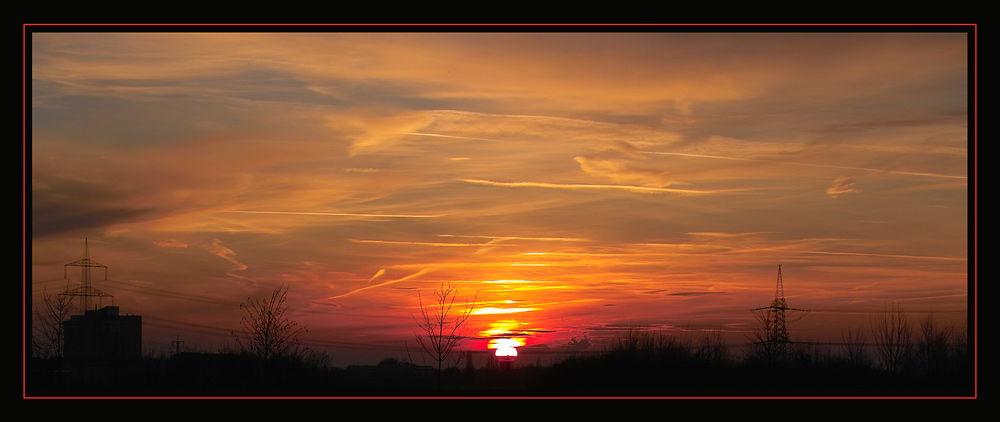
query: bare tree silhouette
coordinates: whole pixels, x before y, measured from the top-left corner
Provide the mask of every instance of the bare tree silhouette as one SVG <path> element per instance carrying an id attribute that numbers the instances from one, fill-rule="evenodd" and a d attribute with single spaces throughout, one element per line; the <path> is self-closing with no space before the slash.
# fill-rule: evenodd
<path id="1" fill-rule="evenodd" d="M 937 377 L 955 370 L 956 362 L 961 360 L 964 353 L 960 336 L 951 325 L 940 327 L 936 321 L 933 314 L 929 314 L 919 322 L 919 335 L 916 342 L 916 362 L 925 377 Z"/>
<path id="2" fill-rule="evenodd" d="M 867 341 L 867 336 L 863 326 L 859 326 L 855 329 L 848 327 L 842 334 L 842 339 L 845 346 L 844 351 L 844 357 L 847 362 L 855 366 L 866 366 L 870 363 L 868 354 L 865 349 Z"/>
<path id="3" fill-rule="evenodd" d="M 33 322 L 34 328 L 31 340 L 32 352 L 36 357 L 45 358 L 61 358 L 63 354 L 63 322 L 69 319 L 74 295 L 49 295 L 47 291 L 43 290 L 42 307 L 35 306 L 35 318 Z"/>
<path id="4" fill-rule="evenodd" d="M 747 349 L 747 358 L 752 361 L 763 362 L 769 364 L 775 364 L 783 362 L 786 356 L 788 340 L 778 335 L 779 331 L 779 322 L 775 312 L 768 308 L 758 308 L 751 311 L 754 318 L 753 325 L 748 335 L 749 345 Z"/>
<path id="5" fill-rule="evenodd" d="M 705 362 L 717 364 L 723 364 L 727 362 L 731 359 L 731 352 L 729 347 L 726 343 L 721 331 L 708 331 L 699 344 L 697 351 L 697 355 Z"/>
<path id="6" fill-rule="evenodd" d="M 891 308 L 887 308 L 871 320 L 871 324 L 877 359 L 888 372 L 896 373 L 900 372 L 911 357 L 913 346 L 912 341 L 913 333 L 906 315 L 898 304 L 894 303 Z"/>
<path id="7" fill-rule="evenodd" d="M 437 375 L 439 388 L 441 386 L 443 366 L 462 339 L 466 337 L 468 329 L 467 324 L 473 310 L 478 294 L 470 304 L 467 300 L 463 308 L 454 309 L 455 301 L 457 297 L 457 287 L 453 285 L 442 284 L 434 293 L 436 300 L 433 304 L 425 305 L 418 293 L 420 304 L 420 318 L 412 316 L 420 329 L 421 333 L 415 333 L 416 341 L 430 358 L 437 363 Z"/>
<path id="8" fill-rule="evenodd" d="M 307 329 L 288 318 L 287 313 L 290 307 L 286 302 L 288 288 L 279 286 L 274 289 L 270 297 L 262 299 L 248 298 L 245 304 L 239 304 L 245 312 L 240 322 L 241 331 L 232 333 L 239 348 L 244 352 L 260 360 L 262 365 L 265 383 L 268 377 L 269 365 L 274 358 L 288 355 L 296 350 L 299 342 L 299 335 Z"/>

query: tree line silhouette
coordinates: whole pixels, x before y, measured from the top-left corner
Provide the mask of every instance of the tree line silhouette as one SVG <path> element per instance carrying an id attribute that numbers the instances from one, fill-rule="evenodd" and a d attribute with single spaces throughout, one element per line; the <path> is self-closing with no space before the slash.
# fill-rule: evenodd
<path id="1" fill-rule="evenodd" d="M 434 303 L 421 303 L 421 314 L 413 316 L 417 326 L 414 334 L 436 366 L 418 365 L 412 360 L 383 359 L 377 366 L 332 367 L 328 355 L 299 344 L 298 337 L 306 328 L 287 318 L 286 287 L 277 287 L 269 298 L 246 300 L 240 331 L 233 331 L 235 345 L 225 346 L 216 353 L 177 353 L 170 357 L 150 357 L 102 365 L 70 364 L 57 352 L 58 336 L 49 332 L 59 328 L 52 316 L 58 320 L 60 301 L 45 301 L 36 311 L 43 326 L 33 329 L 25 378 L 25 397 L 263 397 L 484 396 L 615 397 L 972 397 L 976 395 L 975 352 L 967 333 L 957 327 L 940 325 L 931 314 L 915 322 L 896 303 L 871 318 L 868 326 L 845 327 L 840 345 L 789 341 L 777 346 L 767 337 L 769 321 L 761 317 L 743 345 L 727 344 L 718 331 L 696 338 L 634 328 L 623 330 L 611 341 L 549 364 L 521 364 L 485 359 L 486 364 L 475 368 L 472 351 L 459 349 L 471 305 L 452 308 L 457 292 L 452 286 L 440 286 Z M 573 339 L 566 348 L 590 343 Z"/>

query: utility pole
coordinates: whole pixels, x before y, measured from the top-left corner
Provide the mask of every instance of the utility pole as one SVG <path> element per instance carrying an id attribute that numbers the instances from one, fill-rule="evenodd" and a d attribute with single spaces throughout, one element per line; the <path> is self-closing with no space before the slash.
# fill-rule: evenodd
<path id="1" fill-rule="evenodd" d="M 778 265 L 777 285 L 776 286 L 775 297 L 770 306 L 752 309 L 755 311 L 766 311 L 770 316 L 770 324 L 768 324 L 768 331 L 765 338 L 762 342 L 769 346 L 768 349 L 779 359 L 784 357 L 786 352 L 787 346 L 791 342 L 787 331 L 786 318 L 786 311 L 808 311 L 804 309 L 797 309 L 788 307 L 787 302 L 784 296 L 781 265 Z"/>
<path id="2" fill-rule="evenodd" d="M 171 342 L 172 344 L 175 348 L 175 354 L 179 354 L 181 351 L 181 346 L 182 348 L 184 342 L 179 340 L 179 335 L 177 335 L 177 340 Z"/>
<path id="3" fill-rule="evenodd" d="M 111 297 L 113 302 L 113 296 L 97 289 L 92 286 L 90 272 L 91 268 L 105 268 L 105 280 L 107 280 L 107 266 L 99 263 L 89 258 L 89 250 L 88 241 L 85 237 L 84 258 L 64 265 L 64 278 L 66 278 L 68 267 L 73 266 L 81 267 L 81 277 L 80 286 L 74 289 L 70 289 L 58 295 L 67 296 L 78 296 L 84 298 L 80 302 L 81 310 L 81 314 L 84 314 L 86 310 L 90 310 L 91 297 Z"/>

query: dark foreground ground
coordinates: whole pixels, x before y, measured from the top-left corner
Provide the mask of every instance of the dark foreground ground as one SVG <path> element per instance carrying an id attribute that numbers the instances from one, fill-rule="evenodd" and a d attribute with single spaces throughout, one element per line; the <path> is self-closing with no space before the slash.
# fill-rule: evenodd
<path id="1" fill-rule="evenodd" d="M 32 360 L 25 370 L 25 397 L 414 397 L 924 397 L 963 398 L 976 396 L 974 366 L 965 355 L 932 362 L 913 360 L 903 369 L 890 372 L 872 363 L 860 364 L 838 359 L 787 358 L 778 362 L 741 359 L 710 359 L 692 354 L 633 353 L 608 353 L 582 358 L 573 358 L 548 366 L 508 366 L 499 362 L 482 368 L 447 369 L 439 375 L 435 368 L 387 360 L 378 366 L 331 368 L 294 360 L 273 361 L 266 368 L 256 359 L 235 355 L 192 354 L 164 359 L 147 359 L 113 364 L 84 366 L 55 361 Z"/>

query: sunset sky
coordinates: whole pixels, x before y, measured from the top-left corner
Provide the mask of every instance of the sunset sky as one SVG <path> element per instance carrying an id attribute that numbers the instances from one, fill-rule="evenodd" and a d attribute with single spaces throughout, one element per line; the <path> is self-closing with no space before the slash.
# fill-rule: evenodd
<path id="1" fill-rule="evenodd" d="M 309 327 L 302 341 L 335 357 L 335 364 L 375 363 L 385 357 L 411 355 L 419 363 L 413 316 L 441 283 L 458 285 L 460 301 L 476 299 L 467 348 L 486 351 L 489 337 L 518 338 L 523 353 L 564 350 L 572 338 L 604 342 L 625 326 L 691 338 L 718 331 L 733 343 L 745 342 L 752 310 L 774 299 L 779 264 L 789 306 L 811 310 L 790 326 L 792 339 L 838 341 L 843 329 L 863 323 L 894 301 L 915 317 L 929 314 L 964 329 L 970 298 L 970 167 L 972 70 L 967 32 L 678 32 L 666 25 L 632 33 L 566 32 L 340 32 L 343 28 L 318 27 L 315 32 L 87 32 L 31 32 L 26 53 L 28 223 L 30 250 L 26 294 L 35 299 L 73 287 L 81 280 L 78 267 L 64 276 L 64 264 L 81 259 L 86 238 L 91 258 L 109 267 L 93 273 L 94 287 L 111 294 L 123 313 L 142 315 L 145 348 L 165 352 L 178 337 L 191 349 L 211 353 L 232 342 L 230 332 L 239 328 L 240 302 L 287 284 L 291 318 Z"/>

